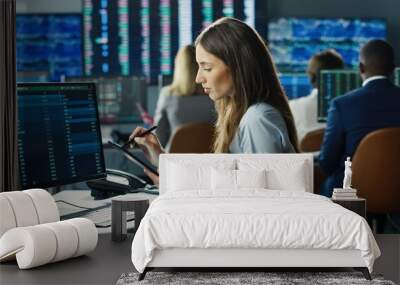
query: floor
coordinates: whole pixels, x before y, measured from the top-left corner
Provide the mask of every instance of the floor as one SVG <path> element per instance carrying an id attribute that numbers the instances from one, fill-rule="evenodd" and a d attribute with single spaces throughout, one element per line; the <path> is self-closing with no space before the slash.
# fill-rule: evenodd
<path id="1" fill-rule="evenodd" d="M 122 273 L 135 271 L 130 258 L 130 248 L 133 236 L 131 233 L 126 241 L 118 243 L 111 241 L 111 233 L 99 234 L 99 240 L 96 250 L 87 256 L 83 256 L 59 262 L 28 270 L 19 270 L 15 262 L 4 263 L 0 265 L 0 285 L 34 284 L 115 284 Z M 396 284 L 400 282 L 400 235 L 378 235 L 376 239 L 383 255 L 376 261 L 374 273 L 384 274 L 385 279 L 393 280 Z"/>
<path id="2" fill-rule="evenodd" d="M 130 249 L 133 236 L 123 242 L 117 243 L 111 241 L 111 233 L 99 234 L 99 240 L 96 250 L 86 256 L 83 256 L 27 270 L 19 270 L 15 261 L 0 264 L 0 285 L 19 284 L 111 284 L 115 284 L 122 273 L 135 271 L 131 262 L 130 255 Z"/>
<path id="3" fill-rule="evenodd" d="M 375 238 L 381 251 L 381 256 L 375 262 L 374 267 L 374 271 L 378 273 L 383 275 L 386 279 L 390 280 L 397 284 L 400 284 L 400 234 L 380 234 L 375 236 Z"/>

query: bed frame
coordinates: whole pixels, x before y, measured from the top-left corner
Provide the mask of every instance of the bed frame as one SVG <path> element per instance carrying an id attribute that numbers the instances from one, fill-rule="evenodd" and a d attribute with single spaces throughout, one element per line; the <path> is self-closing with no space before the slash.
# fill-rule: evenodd
<path id="1" fill-rule="evenodd" d="M 318 249 L 209 249 L 177 248 L 170 248 L 172 249 L 155 250 L 153 259 L 139 276 L 139 280 L 143 280 L 147 272 L 156 268 L 235 268 L 239 271 L 246 271 L 246 269 L 263 268 L 328 268 L 349 267 L 362 272 L 367 281 L 372 279 L 359 250 L 340 250 Z"/>
<path id="2" fill-rule="evenodd" d="M 168 248 L 155 250 L 153 257 L 143 272 L 139 276 L 139 280 L 143 279 L 148 271 L 157 268 L 209 268 L 212 270 L 218 268 L 228 268 L 237 269 L 237 271 L 244 271 L 256 268 L 327 268 L 338 268 L 349 267 L 361 271 L 366 279 L 372 280 L 365 262 L 362 258 L 360 250 L 353 250 L 345 249 L 341 250 L 321 249 L 265 249 L 243 248 L 220 248 L 216 249 L 210 248 L 205 249 L 183 248 Z M 233 160 L 243 158 L 253 157 L 259 159 L 267 159 L 271 161 L 278 158 L 281 159 L 294 160 L 294 154 L 215 154 L 209 155 L 187 154 L 162 154 L 160 160 L 159 168 L 160 174 L 160 194 L 164 193 L 167 189 L 168 182 L 167 167 L 167 162 L 182 159 L 190 160 L 193 162 L 207 161 L 207 165 L 212 163 L 215 159 L 229 159 Z M 295 159 L 304 161 L 307 168 L 305 180 L 307 184 L 304 190 L 313 194 L 313 156 L 309 154 L 297 154 Z"/>

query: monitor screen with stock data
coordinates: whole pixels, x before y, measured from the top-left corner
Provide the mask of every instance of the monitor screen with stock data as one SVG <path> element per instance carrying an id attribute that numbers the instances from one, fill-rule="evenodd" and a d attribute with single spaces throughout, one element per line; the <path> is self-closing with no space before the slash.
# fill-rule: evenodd
<path id="1" fill-rule="evenodd" d="M 18 103 L 18 146 L 20 185 L 22 189 L 34 188 L 38 187 L 43 188 L 68 184 L 105 177 L 105 165 L 97 105 L 95 84 L 91 83 L 22 83 L 17 85 Z"/>

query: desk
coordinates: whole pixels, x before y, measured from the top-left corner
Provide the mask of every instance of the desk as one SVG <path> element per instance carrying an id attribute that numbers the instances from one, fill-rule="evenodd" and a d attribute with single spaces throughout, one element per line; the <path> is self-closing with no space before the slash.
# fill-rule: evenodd
<path id="1" fill-rule="evenodd" d="M 140 200 L 146 199 L 151 202 L 159 196 L 143 193 L 132 193 L 124 195 L 117 196 L 106 199 L 100 200 L 94 200 L 90 194 L 90 190 L 66 190 L 58 193 L 53 196 L 56 201 L 62 200 L 73 204 L 78 205 L 83 207 L 94 208 L 110 204 L 111 208 L 111 203 L 113 199 L 120 200 L 135 200 L 136 198 Z M 67 204 L 61 203 L 57 203 L 58 208 L 61 216 L 72 213 L 82 211 L 82 209 Z M 107 228 L 98 228 L 99 233 L 111 233 L 111 227 Z M 145 215 L 142 212 L 139 216 Z M 111 215 L 110 217 L 109 217 L 111 222 Z"/>
<path id="2" fill-rule="evenodd" d="M 4 285 L 15 284 L 30 284 L 34 285 L 51 284 L 115 284 L 122 273 L 135 271 L 131 259 L 131 244 L 133 237 L 131 234 L 125 242 L 116 243 L 111 241 L 111 233 L 104 233 L 99 235 L 98 243 L 96 249 L 87 255 L 74 258 L 55 263 L 51 263 L 43 266 L 27 270 L 19 270 L 16 261 L 9 262 L 0 264 L 0 284 Z"/>
<path id="3" fill-rule="evenodd" d="M 53 195 L 54 200 L 57 201 L 62 200 L 74 204 L 84 207 L 93 208 L 101 206 L 111 203 L 111 198 L 106 199 L 102 200 L 94 200 L 92 196 L 90 190 L 64 190 Z M 58 208 L 61 216 L 67 214 L 83 210 L 76 207 L 62 203 L 57 203 Z"/>
<path id="4" fill-rule="evenodd" d="M 17 263 L 13 261 L 0 264 L 0 284 L 34 284 L 115 284 L 122 273 L 135 271 L 131 259 L 131 245 L 133 238 L 133 234 L 129 234 L 124 242 L 113 242 L 111 239 L 111 227 L 98 229 L 99 234 L 97 246 L 95 250 L 86 255 L 50 264 L 27 270 L 19 270 Z M 98 207 L 110 203 L 112 198 L 101 200 L 93 200 L 89 190 L 68 190 L 57 193 L 53 196 L 55 200 L 62 200 L 82 206 L 87 207 Z M 62 203 L 56 203 L 59 208 L 60 214 L 66 214 L 82 210 Z M 157 196 L 141 193 L 137 195 L 148 195 L 151 200 L 155 199 Z"/>

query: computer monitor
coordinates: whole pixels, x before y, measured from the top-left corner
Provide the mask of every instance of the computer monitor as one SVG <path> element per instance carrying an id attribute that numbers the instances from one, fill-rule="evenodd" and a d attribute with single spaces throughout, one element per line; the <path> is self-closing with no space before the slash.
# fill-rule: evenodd
<path id="1" fill-rule="evenodd" d="M 289 99 L 293 99 L 302 97 L 307 95 L 311 93 L 312 87 L 309 80 L 308 75 L 304 73 L 293 74 L 289 73 L 284 73 L 279 75 L 280 82 L 284 89 L 285 93 L 288 98 Z"/>
<path id="2" fill-rule="evenodd" d="M 368 41 L 374 39 L 386 39 L 387 27 L 385 19 L 375 18 L 364 19 L 360 18 L 306 18 L 287 17 L 283 18 L 271 19 L 268 24 L 268 44 L 275 62 L 280 72 L 305 72 L 308 62 L 312 55 L 330 48 L 334 49 L 342 56 L 347 67 L 352 68 L 357 68 L 359 61 L 359 50 Z"/>
<path id="3" fill-rule="evenodd" d="M 398 68 L 395 68 L 394 73 L 394 81 L 397 86 L 400 86 L 400 67 L 396 67 Z"/>
<path id="4" fill-rule="evenodd" d="M 237 0 L 223 1 L 219 0 L 187 1 L 178 0 L 170 1 L 114 1 L 82 0 L 83 33 L 84 67 L 84 75 L 89 76 L 146 76 L 152 85 L 157 85 L 157 74 L 172 75 L 174 66 L 174 59 L 180 47 L 193 43 L 199 32 L 215 20 L 224 16 L 229 16 L 242 20 L 258 30 L 265 36 L 265 24 L 268 16 L 266 1 L 252 0 Z"/>
<path id="5" fill-rule="evenodd" d="M 54 82 L 59 81 L 62 76 L 81 76 L 83 71 L 83 41 L 82 36 L 83 28 L 82 15 L 79 13 L 58 13 L 52 14 L 44 13 L 24 14 L 16 14 L 16 63 L 18 72 L 41 71 L 47 71 L 49 80 Z"/>
<path id="6" fill-rule="evenodd" d="M 98 92 L 98 104 L 100 119 L 100 123 L 104 124 L 142 123 L 140 113 L 137 108 L 137 102 L 145 109 L 147 106 L 147 83 L 145 77 L 127 76 L 109 76 L 107 77 L 67 77 L 66 82 L 92 82 L 96 84 Z"/>
<path id="7" fill-rule="evenodd" d="M 38 187 L 42 188 L 63 185 L 105 177 L 105 166 L 97 106 L 95 84 L 91 83 L 21 83 L 17 85 L 18 105 L 18 149 L 20 180 L 20 185 L 22 189 L 34 188 Z"/>
<path id="8" fill-rule="evenodd" d="M 331 100 L 361 86 L 362 82 L 360 75 L 358 70 L 321 70 L 318 83 L 318 122 L 326 122 L 327 117 L 327 113 L 329 106 Z"/>

